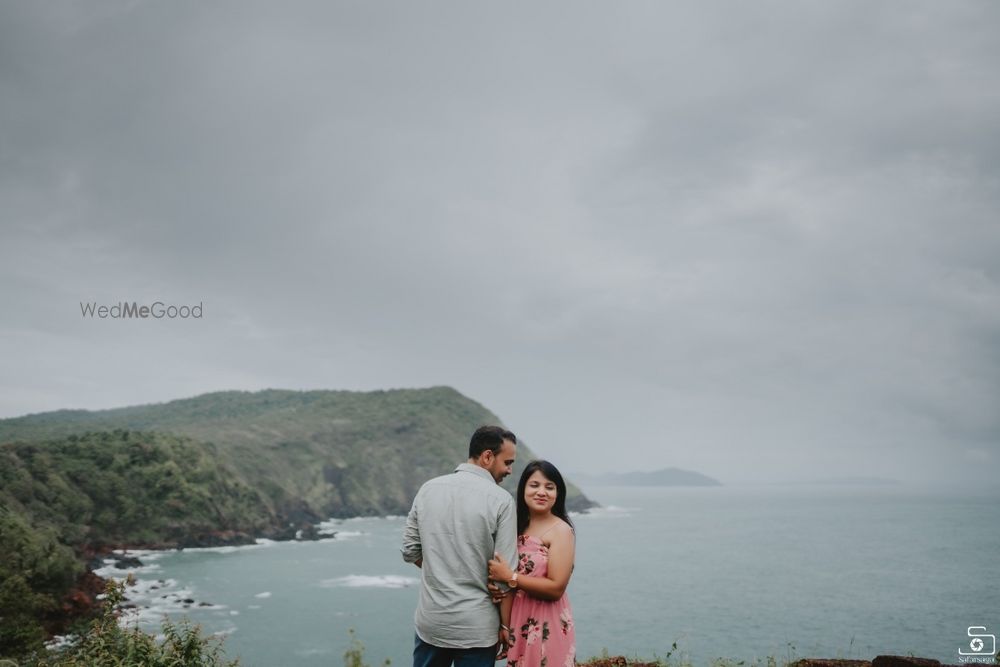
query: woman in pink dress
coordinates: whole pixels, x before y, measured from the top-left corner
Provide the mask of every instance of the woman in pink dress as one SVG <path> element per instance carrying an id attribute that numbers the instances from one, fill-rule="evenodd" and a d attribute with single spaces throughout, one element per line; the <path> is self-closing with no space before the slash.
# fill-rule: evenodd
<path id="1" fill-rule="evenodd" d="M 565 593 L 573 569 L 575 549 L 575 537 L 572 525 L 565 508 L 566 485 L 559 471 L 550 462 L 539 460 L 528 464 L 520 479 L 516 496 L 518 532 L 518 564 L 516 572 L 512 572 L 510 566 L 497 556 L 489 564 L 490 580 L 506 583 L 511 590 L 500 604 L 510 606 L 510 626 L 501 628 L 509 635 L 508 667 L 575 667 L 575 635 L 571 608 Z"/>

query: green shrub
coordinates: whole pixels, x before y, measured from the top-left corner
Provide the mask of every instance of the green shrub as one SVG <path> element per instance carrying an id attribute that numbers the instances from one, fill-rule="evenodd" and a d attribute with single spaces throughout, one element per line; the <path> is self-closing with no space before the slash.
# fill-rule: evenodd
<path id="1" fill-rule="evenodd" d="M 37 667 L 236 667 L 238 660 L 226 662 L 222 651 L 221 640 L 203 636 L 200 627 L 185 620 L 176 624 L 165 620 L 162 626 L 163 642 L 135 627 L 122 627 L 119 621 L 120 612 L 118 608 L 124 597 L 125 584 L 109 581 L 101 616 L 91 623 L 88 632 L 68 647 L 56 650 L 46 655 L 38 655 L 27 664 Z"/>
<path id="2" fill-rule="evenodd" d="M 364 660 L 364 645 L 357 637 L 353 629 L 348 630 L 351 640 L 349 648 L 344 652 L 344 659 L 345 667 L 370 667 Z M 391 663 L 390 659 L 385 659 L 382 667 L 389 667 Z"/>

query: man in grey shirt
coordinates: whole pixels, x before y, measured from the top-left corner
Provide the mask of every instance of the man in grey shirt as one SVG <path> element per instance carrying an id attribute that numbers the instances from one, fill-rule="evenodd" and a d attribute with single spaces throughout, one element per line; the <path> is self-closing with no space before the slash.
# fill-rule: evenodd
<path id="1" fill-rule="evenodd" d="M 421 567 L 421 591 L 415 615 L 416 632 L 413 667 L 446 667 L 454 662 L 457 667 L 492 667 L 498 653 L 504 653 L 509 643 L 509 618 L 502 618 L 487 589 L 488 562 L 496 552 L 503 555 L 514 568 L 517 563 L 516 538 L 516 507 L 511 495 L 497 485 L 512 471 L 516 450 L 516 436 L 499 426 L 483 426 L 475 431 L 470 441 L 468 462 L 459 465 L 453 473 L 429 480 L 418 491 L 407 519 L 402 548 L 403 560 Z M 509 615 L 509 606 L 502 611 Z"/>

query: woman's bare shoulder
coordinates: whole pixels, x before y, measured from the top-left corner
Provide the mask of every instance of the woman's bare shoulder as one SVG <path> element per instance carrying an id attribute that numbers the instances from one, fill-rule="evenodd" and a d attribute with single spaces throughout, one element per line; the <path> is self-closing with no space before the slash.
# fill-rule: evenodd
<path id="1" fill-rule="evenodd" d="M 563 519 L 559 518 L 557 522 L 549 529 L 548 534 L 549 537 L 555 537 L 560 539 L 575 538 L 575 530 L 573 526 Z"/>

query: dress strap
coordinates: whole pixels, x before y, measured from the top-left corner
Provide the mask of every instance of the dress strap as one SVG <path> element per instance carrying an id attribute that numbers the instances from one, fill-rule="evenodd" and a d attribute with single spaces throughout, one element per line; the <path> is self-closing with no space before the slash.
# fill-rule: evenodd
<path id="1" fill-rule="evenodd" d="M 557 527 L 560 523 L 565 523 L 560 519 L 556 522 L 554 522 L 552 526 L 551 526 L 538 537 L 539 541 L 543 537 L 549 532 L 553 529 Z"/>

